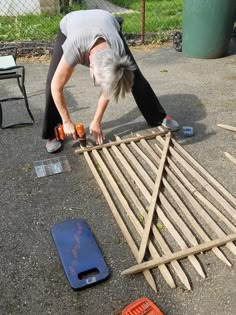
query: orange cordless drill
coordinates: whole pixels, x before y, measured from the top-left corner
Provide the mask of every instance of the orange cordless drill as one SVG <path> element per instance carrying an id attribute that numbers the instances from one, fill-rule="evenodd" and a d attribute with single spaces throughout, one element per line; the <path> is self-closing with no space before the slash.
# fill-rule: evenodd
<path id="1" fill-rule="evenodd" d="M 77 123 L 75 127 L 76 131 L 76 133 L 80 142 L 80 144 L 82 147 L 86 147 L 86 134 L 84 126 L 82 123 Z M 64 132 L 63 126 L 61 123 L 54 128 L 55 136 L 57 140 L 57 141 L 64 140 L 66 136 Z"/>

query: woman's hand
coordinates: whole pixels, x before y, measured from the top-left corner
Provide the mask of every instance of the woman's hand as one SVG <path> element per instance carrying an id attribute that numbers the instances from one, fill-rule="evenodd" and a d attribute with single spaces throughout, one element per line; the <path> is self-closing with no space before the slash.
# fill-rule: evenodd
<path id="1" fill-rule="evenodd" d="M 75 126 L 71 120 L 70 120 L 66 122 L 63 122 L 63 126 L 64 132 L 66 136 L 73 137 L 74 141 L 75 140 L 78 138 L 77 135 L 76 131 Z"/>
<path id="2" fill-rule="evenodd" d="M 89 131 L 90 129 L 90 135 L 94 135 L 93 136 L 95 140 L 96 144 L 103 144 L 103 140 L 105 139 L 103 133 L 101 125 L 102 124 L 95 121 L 92 121 L 90 125 Z"/>
<path id="3" fill-rule="evenodd" d="M 101 124 L 103 116 L 109 102 L 109 100 L 101 94 L 99 98 L 98 103 L 97 109 L 94 117 L 93 120 L 90 125 L 90 134 L 93 135 L 94 138 L 96 142 L 96 144 L 103 144 L 103 140 L 105 139 L 102 129 Z"/>

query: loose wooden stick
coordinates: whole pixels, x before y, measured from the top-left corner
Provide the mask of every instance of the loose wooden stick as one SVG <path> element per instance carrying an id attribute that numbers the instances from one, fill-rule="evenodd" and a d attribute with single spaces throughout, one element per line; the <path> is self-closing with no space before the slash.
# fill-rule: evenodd
<path id="1" fill-rule="evenodd" d="M 113 159 L 107 148 L 103 148 L 103 151 L 108 161 L 110 166 L 115 173 L 118 177 L 120 181 L 123 188 L 122 191 L 125 189 L 137 208 L 143 216 L 145 218 L 147 214 L 139 199 L 138 199 L 133 190 L 123 175 Z M 126 212 L 130 219 L 140 236 L 142 236 L 143 232 L 143 228 L 140 222 L 136 217 L 126 201 L 122 200 L 123 199 L 121 195 L 121 193 L 119 193 L 118 197 L 120 197 L 121 201 Z M 173 279 L 169 271 L 165 265 L 160 265 L 159 268 L 161 273 L 168 284 L 171 288 L 175 288 L 176 287 Z M 150 253 L 151 253 L 152 257 L 160 257 L 159 253 L 158 252 L 151 241 L 150 241 L 148 245 Z M 153 225 L 153 227 L 152 228 L 158 232 L 157 228 Z M 109 176 L 109 182 L 113 181 Z"/>
<path id="2" fill-rule="evenodd" d="M 216 125 L 224 129 L 232 131 L 236 131 L 236 127 L 234 127 L 227 125 L 222 124 L 218 124 Z"/>
<path id="3" fill-rule="evenodd" d="M 102 191 L 105 198 L 106 199 L 115 219 L 119 226 L 131 250 L 136 259 L 138 258 L 138 249 L 129 232 L 120 215 L 109 193 L 100 176 L 89 155 L 89 153 L 85 152 L 84 151 L 84 155 L 91 170 L 99 186 Z M 154 280 L 152 275 L 150 271 L 145 271 L 143 274 L 149 284 L 153 289 L 156 293 L 157 292 L 157 288 Z"/>
<path id="4" fill-rule="evenodd" d="M 232 162 L 236 165 L 236 158 L 233 157 L 233 156 L 226 152 L 224 152 L 225 156 Z"/>
<path id="5" fill-rule="evenodd" d="M 165 144 L 164 147 L 159 167 L 157 174 L 156 180 L 153 188 L 153 192 L 148 210 L 148 215 L 145 224 L 144 232 L 139 250 L 138 262 L 141 263 L 144 257 L 151 228 L 153 217 L 155 210 L 156 205 L 158 196 L 164 168 L 167 155 L 170 141 L 170 131 L 166 136 Z"/>
<path id="6" fill-rule="evenodd" d="M 120 152 L 116 146 L 112 146 L 112 150 L 113 150 L 117 158 L 119 159 L 123 166 L 140 189 L 143 193 L 148 201 L 150 201 L 151 197 L 150 193 L 148 191 L 139 178 L 133 170 L 122 154 Z M 171 264 L 179 278 L 184 285 L 189 291 L 191 289 L 188 279 L 177 261 L 172 261 Z M 165 254 L 167 254 L 171 253 L 171 249 L 170 251 L 168 244 L 165 241 L 156 227 L 153 229 L 154 235 L 161 248 Z M 147 214 L 145 209 L 142 213 L 144 219 Z M 137 208 L 142 211 L 143 207 Z"/>
<path id="7" fill-rule="evenodd" d="M 75 153 L 79 153 L 80 154 L 86 152 L 92 151 L 93 150 L 97 150 L 101 149 L 105 147 L 110 147 L 114 145 L 119 145 L 123 143 L 130 143 L 130 141 L 134 141 L 136 142 L 141 140 L 142 139 L 151 139 L 156 138 L 154 137 L 158 135 L 162 136 L 164 135 L 169 131 L 166 131 L 162 130 L 164 131 L 153 132 L 155 133 L 148 134 L 141 136 L 142 135 L 131 138 L 128 138 L 117 141 L 104 144 L 95 146 L 78 149 L 75 150 Z"/>
<path id="8" fill-rule="evenodd" d="M 187 256 L 196 254 L 202 252 L 206 251 L 215 247 L 221 246 L 229 242 L 235 241 L 236 239 L 236 234 L 234 233 L 221 238 L 197 245 L 197 246 L 186 249 L 161 258 L 156 259 L 136 265 L 128 269 L 124 270 L 121 274 L 123 275 L 127 275 L 136 273 L 156 267 L 160 264 L 165 264 L 170 262 L 173 260 L 178 260 L 187 257 Z"/>
<path id="9" fill-rule="evenodd" d="M 193 227 L 203 240 L 207 242 L 211 240 L 209 237 L 199 224 L 180 198 L 165 178 L 163 178 L 163 183 L 182 211 Z M 160 159 L 158 155 L 156 153 L 151 147 L 145 140 L 141 140 L 140 142 L 150 155 L 155 161 L 159 161 Z M 229 266 L 231 266 L 231 264 L 222 252 L 217 248 L 212 248 L 212 250 L 219 259 L 220 259 Z M 174 181 L 177 185 L 181 185 L 180 181 L 179 180 L 173 173 L 167 165 L 165 169 L 168 174 Z"/>

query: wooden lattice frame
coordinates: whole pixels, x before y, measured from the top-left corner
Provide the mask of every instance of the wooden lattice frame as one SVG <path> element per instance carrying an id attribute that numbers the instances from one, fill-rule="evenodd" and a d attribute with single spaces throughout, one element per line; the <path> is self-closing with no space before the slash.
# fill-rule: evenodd
<path id="1" fill-rule="evenodd" d="M 117 141 L 100 146 L 76 150 L 77 154 L 82 152 L 97 182 L 100 187 L 119 226 L 138 264 L 126 270 L 121 274 L 128 274 L 142 271 L 146 279 L 152 288 L 157 291 L 156 284 L 150 269 L 157 267 L 167 283 L 172 288 L 177 287 L 168 267 L 169 263 L 186 289 L 190 290 L 191 288 L 187 275 L 178 261 L 186 257 L 201 277 L 205 279 L 205 273 L 197 258 L 196 254 L 210 249 L 219 259 L 229 266 L 232 264 L 218 246 L 225 245 L 236 256 L 236 248 L 233 242 L 236 238 L 236 198 L 231 194 L 218 182 L 172 138 L 169 132 L 161 130 L 156 133 L 125 139 L 121 139 L 117 137 Z M 160 222 L 164 228 L 160 228 Z M 142 262 L 145 254 L 145 262 Z"/>

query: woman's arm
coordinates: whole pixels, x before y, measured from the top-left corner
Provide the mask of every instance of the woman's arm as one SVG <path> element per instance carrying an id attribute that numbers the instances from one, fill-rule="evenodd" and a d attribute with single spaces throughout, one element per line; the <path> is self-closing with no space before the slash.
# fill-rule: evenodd
<path id="1" fill-rule="evenodd" d="M 102 144 L 103 142 L 104 137 L 101 125 L 102 119 L 105 111 L 109 102 L 109 100 L 102 95 L 99 97 L 97 109 L 94 117 L 93 120 L 90 125 L 90 134 L 93 135 L 96 142 L 96 144 Z"/>
<path id="2" fill-rule="evenodd" d="M 69 136 L 73 136 L 74 139 L 78 138 L 77 137 L 74 125 L 72 121 L 71 120 L 67 106 L 65 100 L 63 92 L 64 87 L 70 78 L 74 70 L 74 68 L 68 65 L 65 60 L 63 55 L 53 77 L 51 85 L 51 90 L 53 99 L 55 104 L 62 119 L 65 134 Z"/>

